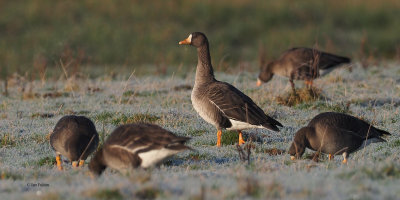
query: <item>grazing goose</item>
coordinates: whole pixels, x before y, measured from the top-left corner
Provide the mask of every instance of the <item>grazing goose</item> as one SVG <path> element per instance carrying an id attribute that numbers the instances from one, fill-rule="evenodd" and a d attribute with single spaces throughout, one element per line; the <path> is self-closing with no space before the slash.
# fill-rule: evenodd
<path id="1" fill-rule="evenodd" d="M 307 86 L 311 87 L 314 79 L 324 75 L 328 73 L 334 69 L 342 64 L 351 62 L 349 58 L 336 55 L 320 51 L 316 49 L 310 48 L 293 48 L 284 52 L 280 57 L 280 58 L 267 64 L 265 64 L 262 60 L 261 65 L 261 70 L 259 74 L 257 82 L 257 86 L 259 86 L 264 82 L 268 82 L 273 76 L 275 74 L 282 76 L 288 77 L 292 88 L 293 92 L 295 92 L 295 86 L 293 80 L 304 80 Z"/>
<path id="2" fill-rule="evenodd" d="M 214 78 L 213 68 L 211 64 L 211 60 L 208 41 L 205 35 L 199 32 L 193 32 L 189 37 L 184 40 L 179 42 L 180 45 L 184 44 L 191 45 L 197 48 L 198 58 L 195 81 L 191 96 L 192 103 L 194 108 L 204 120 L 216 127 L 217 131 L 217 146 L 221 146 L 221 141 L 222 129 L 233 130 L 237 130 L 239 134 L 239 145 L 245 143 L 242 137 L 242 130 L 252 128 L 265 128 L 276 131 L 279 131 L 278 126 L 282 126 L 282 124 L 265 114 L 262 109 L 257 106 L 251 99 L 233 86 L 227 83 L 218 81 Z"/>
<path id="3" fill-rule="evenodd" d="M 91 120 L 83 116 L 79 116 L 69 115 L 61 118 L 57 123 L 53 131 L 50 136 L 50 143 L 52 147 L 56 152 L 56 160 L 58 169 L 62 170 L 61 158 L 60 155 L 67 157 L 72 163 L 72 167 L 82 167 L 87 157 L 96 150 L 99 142 L 99 137 L 97 132 L 95 126 Z"/>
<path id="4" fill-rule="evenodd" d="M 99 149 L 89 164 L 89 168 L 92 173 L 99 175 L 108 167 L 122 171 L 128 170 L 134 168 L 140 167 L 145 168 L 151 167 L 158 164 L 167 158 L 177 153 L 191 148 L 184 144 L 191 138 L 187 137 L 177 136 L 170 132 L 156 125 L 144 123 L 138 123 L 136 124 L 129 124 L 120 126 L 113 131 L 104 144 L 102 148 Z"/>
<path id="5" fill-rule="evenodd" d="M 352 116 L 340 113 L 330 112 L 326 112 L 318 115 L 313 118 L 306 127 L 301 128 L 295 135 L 294 140 L 288 152 L 291 156 L 291 159 L 300 158 L 306 149 L 307 148 L 324 153 L 329 154 L 329 161 L 334 157 L 332 156 L 342 154 L 344 159 L 342 163 L 347 163 L 347 155 L 360 149 L 360 147 L 364 147 L 370 143 L 379 142 L 386 142 L 381 136 L 386 135 L 390 135 L 390 133 L 376 128 L 364 121 Z"/>

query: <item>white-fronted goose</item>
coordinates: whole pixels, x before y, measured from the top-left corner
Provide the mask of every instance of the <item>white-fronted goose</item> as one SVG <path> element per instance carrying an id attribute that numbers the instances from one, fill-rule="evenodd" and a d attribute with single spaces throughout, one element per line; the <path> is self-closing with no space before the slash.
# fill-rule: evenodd
<path id="1" fill-rule="evenodd" d="M 257 86 L 259 86 L 264 82 L 268 82 L 273 76 L 275 74 L 282 76 L 288 77 L 293 91 L 295 92 L 295 86 L 293 80 L 304 80 L 306 84 L 310 87 L 312 86 L 312 81 L 317 78 L 326 74 L 342 64 L 349 63 L 350 59 L 349 58 L 336 55 L 320 51 L 316 49 L 310 48 L 292 48 L 282 53 L 279 59 L 277 59 L 267 64 L 263 62 L 261 64 L 261 69 L 258 78 L 257 82 Z"/>
<path id="2" fill-rule="evenodd" d="M 156 125 L 144 123 L 138 123 L 136 124 L 129 124 L 120 126 L 113 131 L 104 144 L 96 153 L 89 164 L 89 168 L 92 173 L 99 175 L 108 167 L 122 171 L 128 170 L 134 168 L 140 167 L 145 168 L 151 167 L 158 164 L 167 158 L 177 153 L 191 148 L 184 144 L 191 138 L 187 137 L 177 136 L 170 132 Z"/>
<path id="3" fill-rule="evenodd" d="M 61 118 L 57 123 L 53 131 L 50 136 L 50 143 L 52 147 L 56 152 L 56 160 L 58 169 L 61 170 L 63 169 L 60 155 L 67 157 L 72 163 L 72 167 L 82 167 L 87 157 L 96 150 L 99 142 L 99 137 L 97 132 L 95 126 L 91 120 L 83 116 L 79 116 L 69 115 Z"/>
<path id="4" fill-rule="evenodd" d="M 245 129 L 254 128 L 267 128 L 275 131 L 279 131 L 278 126 L 282 126 L 282 124 L 265 114 L 262 109 L 257 106 L 251 99 L 233 86 L 227 83 L 218 81 L 214 78 L 213 67 L 212 67 L 208 41 L 205 35 L 199 32 L 194 32 L 186 39 L 178 43 L 183 44 L 191 45 L 197 48 L 198 58 L 195 81 L 191 96 L 192 103 L 194 108 L 204 120 L 213 125 L 217 128 L 217 146 L 221 146 L 221 141 L 222 129 L 233 130 L 238 130 L 239 136 L 239 143 L 240 145 L 244 143 L 241 131 Z"/>
<path id="5" fill-rule="evenodd" d="M 342 154 L 344 158 L 343 163 L 347 163 L 347 156 L 361 147 L 364 147 L 369 144 L 375 142 L 384 142 L 386 141 L 380 137 L 384 135 L 390 135 L 390 133 L 376 128 L 364 121 L 352 116 L 343 113 L 328 112 L 317 115 L 313 118 L 306 127 L 301 128 L 295 135 L 293 143 L 291 145 L 288 153 L 291 155 L 291 159 L 300 158 L 304 152 L 306 147 L 313 150 L 324 153 L 329 154 L 329 161 L 336 155 Z"/>

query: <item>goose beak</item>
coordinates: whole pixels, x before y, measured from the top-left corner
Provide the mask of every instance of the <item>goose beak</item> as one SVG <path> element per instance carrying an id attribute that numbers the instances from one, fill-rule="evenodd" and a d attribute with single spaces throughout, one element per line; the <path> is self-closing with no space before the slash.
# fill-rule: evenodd
<path id="1" fill-rule="evenodd" d="M 190 41 L 188 41 L 188 38 L 179 42 L 179 45 L 188 44 L 190 44 Z"/>
<path id="2" fill-rule="evenodd" d="M 179 42 L 179 45 L 184 45 L 182 44 L 190 45 L 191 43 L 192 35 L 190 34 L 186 39 Z"/>
<path id="3" fill-rule="evenodd" d="M 295 160 L 295 156 L 290 156 L 291 161 L 292 160 Z"/>
<path id="4" fill-rule="evenodd" d="M 259 79 L 257 79 L 257 86 L 261 86 L 262 85 L 262 81 Z"/>

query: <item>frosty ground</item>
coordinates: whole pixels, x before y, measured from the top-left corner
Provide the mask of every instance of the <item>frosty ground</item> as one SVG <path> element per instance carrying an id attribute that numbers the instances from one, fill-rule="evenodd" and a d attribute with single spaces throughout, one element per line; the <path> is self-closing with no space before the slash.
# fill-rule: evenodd
<path id="1" fill-rule="evenodd" d="M 351 71 L 346 68 L 341 68 L 322 78 L 315 81 L 315 85 L 323 91 L 324 98 L 314 102 L 304 103 L 291 107 L 277 104 L 276 97 L 291 90 L 286 78 L 274 77 L 272 81 L 258 88 L 255 84 L 257 74 L 244 72 L 234 74 L 216 73 L 216 78 L 234 85 L 253 99 L 265 112 L 285 125 L 279 133 L 266 130 L 246 130 L 247 134 L 258 138 L 252 150 L 250 164 L 241 161 L 235 143 L 235 133 L 223 132 L 224 145 L 220 148 L 216 147 L 216 129 L 201 119 L 192 107 L 190 99 L 191 87 L 194 82 L 194 71 L 184 76 L 169 75 L 162 78 L 156 76 L 136 77 L 134 73 L 129 77 L 105 75 L 91 80 L 82 76 L 72 79 L 49 80 L 28 82 L 20 78 L 10 85 L 8 97 L 0 95 L 0 132 L 1 136 L 0 161 L 0 199 L 122 199 L 126 198 L 195 199 L 283 198 L 288 199 L 395 199 L 400 197 L 400 134 L 400 68 L 396 63 L 387 65 L 364 68 L 354 65 Z M 114 128 L 120 124 L 141 121 L 155 123 L 180 135 L 193 137 L 189 144 L 197 151 L 188 151 L 171 158 L 158 168 L 146 170 L 137 170 L 125 175 L 108 169 L 101 177 L 93 179 L 88 174 L 87 164 L 92 157 L 87 158 L 84 169 L 71 169 L 68 163 L 64 163 L 65 170 L 60 172 L 55 167 L 54 153 L 49 145 L 48 136 L 55 124 L 62 116 L 69 114 L 85 115 L 93 120 L 103 142 Z M 322 155 L 318 163 L 304 157 L 302 160 L 292 161 L 286 152 L 296 131 L 317 114 L 325 111 L 344 112 L 361 118 L 373 123 L 376 127 L 389 131 L 393 135 L 387 138 L 387 143 L 377 143 L 355 153 L 351 154 L 347 166 L 341 163 L 342 157 L 337 155 L 333 161 L 328 161 L 326 155 Z M 296 82 L 297 87 L 303 87 L 302 82 Z M 37 182 L 48 185 L 37 186 Z"/>

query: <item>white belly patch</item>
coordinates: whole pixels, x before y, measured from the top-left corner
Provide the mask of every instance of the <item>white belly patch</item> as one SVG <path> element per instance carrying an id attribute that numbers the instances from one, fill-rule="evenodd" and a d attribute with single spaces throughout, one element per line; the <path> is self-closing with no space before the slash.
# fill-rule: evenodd
<path id="1" fill-rule="evenodd" d="M 235 120 L 231 119 L 229 119 L 232 125 L 229 129 L 228 127 L 227 130 L 242 130 L 256 128 L 266 128 L 260 125 L 253 125 L 248 123 Z"/>
<path id="2" fill-rule="evenodd" d="M 146 168 L 153 166 L 157 164 L 163 160 L 179 152 L 178 150 L 172 150 L 164 148 L 160 148 L 162 149 L 157 149 L 141 153 L 138 154 L 138 155 L 141 159 L 142 160 L 141 167 Z"/>

